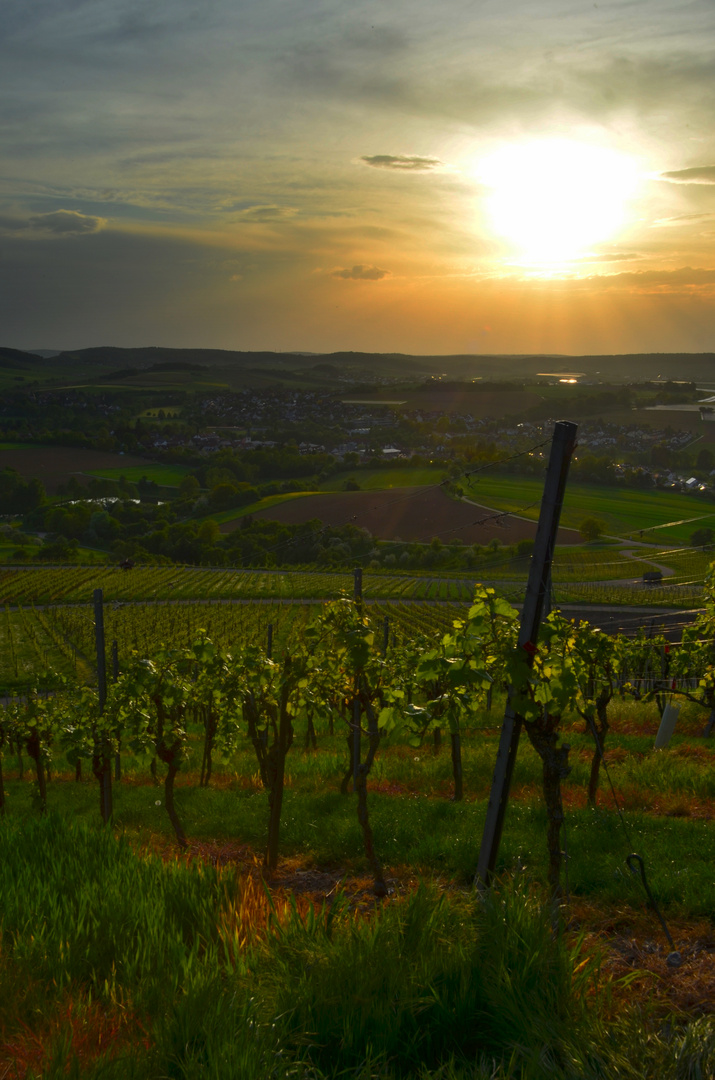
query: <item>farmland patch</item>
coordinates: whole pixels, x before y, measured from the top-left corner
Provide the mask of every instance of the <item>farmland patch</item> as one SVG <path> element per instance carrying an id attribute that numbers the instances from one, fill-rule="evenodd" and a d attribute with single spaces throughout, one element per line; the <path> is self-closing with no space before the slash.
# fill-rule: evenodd
<path id="1" fill-rule="evenodd" d="M 584 518 L 593 516 L 605 523 L 608 532 L 618 535 L 632 535 L 644 531 L 643 539 L 654 543 L 687 542 L 694 528 L 715 524 L 715 503 L 702 498 L 670 492 L 640 491 L 624 487 L 568 484 L 561 519 L 565 527 L 576 529 Z M 501 510 L 516 510 L 534 502 L 538 505 L 524 511 L 525 516 L 537 518 L 543 480 L 482 474 L 478 481 L 473 481 L 466 489 L 470 498 L 479 504 Z"/>
<path id="2" fill-rule="evenodd" d="M 485 544 L 497 537 L 504 545 L 535 537 L 535 523 L 510 514 L 494 519 L 489 510 L 451 499 L 439 488 L 408 488 L 387 491 L 365 492 L 340 492 L 312 495 L 253 514 L 290 524 L 298 524 L 317 518 L 327 525 L 338 527 L 351 524 L 368 529 L 377 539 L 429 542 L 436 536 L 447 542 L 461 540 L 466 543 Z M 559 529 L 558 543 L 578 543 L 580 536 L 573 529 Z"/>
<path id="3" fill-rule="evenodd" d="M 146 473 L 151 464 L 138 456 L 117 454 L 108 452 L 70 447 L 43 445 L 28 445 L 21 448 L 9 449 L 0 449 L 0 468 L 13 468 L 26 479 L 39 478 L 49 493 L 54 495 L 58 486 L 67 482 L 71 477 L 93 472 L 97 475 L 107 475 L 106 470 L 116 470 L 117 477 L 133 468 L 142 468 Z"/>
<path id="4" fill-rule="evenodd" d="M 407 466 L 403 468 L 371 469 L 350 470 L 332 477 L 319 486 L 322 491 L 340 491 L 348 478 L 354 478 L 362 490 L 376 490 L 439 484 L 446 475 L 444 468 L 428 467 L 417 468 Z"/>
<path id="5" fill-rule="evenodd" d="M 139 465 L 116 467 L 101 467 L 91 470 L 89 475 L 117 481 L 123 476 L 129 482 L 136 483 L 143 478 L 155 482 L 160 486 L 178 487 L 185 475 L 191 472 L 190 467 L 177 465 L 149 464 Z"/>

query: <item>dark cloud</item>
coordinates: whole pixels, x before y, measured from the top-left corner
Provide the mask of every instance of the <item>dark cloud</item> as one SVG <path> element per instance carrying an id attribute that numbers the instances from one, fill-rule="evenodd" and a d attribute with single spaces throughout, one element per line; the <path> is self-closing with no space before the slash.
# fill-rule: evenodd
<path id="1" fill-rule="evenodd" d="M 351 268 L 345 268 L 334 270 L 332 276 L 338 278 L 349 280 L 380 280 L 390 275 L 390 272 L 373 266 L 356 265 Z"/>
<path id="2" fill-rule="evenodd" d="M 660 178 L 668 181 L 672 183 L 685 184 L 694 184 L 715 185 L 715 166 L 703 166 L 681 170 L 671 171 L 662 173 Z"/>
<path id="3" fill-rule="evenodd" d="M 362 156 L 360 160 L 365 164 L 374 168 L 402 171 L 427 171 L 442 167 L 443 163 L 440 159 L 410 155 L 394 155 L 380 154 L 382 155 Z"/>
<path id="4" fill-rule="evenodd" d="M 26 220 L 21 219 L 7 215 L 0 215 L 0 232 L 19 232 L 25 229 L 27 229 L 28 225 Z"/>
<path id="5" fill-rule="evenodd" d="M 73 235 L 93 233 L 101 229 L 106 223 L 105 219 L 68 210 L 60 210 L 34 216 L 29 219 L 29 224 L 31 228 L 63 235 Z"/>

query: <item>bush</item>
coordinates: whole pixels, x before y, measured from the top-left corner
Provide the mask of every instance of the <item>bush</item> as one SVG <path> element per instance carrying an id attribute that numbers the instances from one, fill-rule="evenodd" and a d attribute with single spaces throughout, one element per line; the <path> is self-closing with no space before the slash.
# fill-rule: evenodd
<path id="1" fill-rule="evenodd" d="M 579 526 L 579 532 L 582 538 L 586 542 L 596 541 L 605 531 L 605 527 L 604 523 L 595 518 L 591 517 L 583 520 Z"/>
<path id="2" fill-rule="evenodd" d="M 694 531 L 690 536 L 689 541 L 690 546 L 704 548 L 710 546 L 715 538 L 715 532 L 712 528 L 704 527 Z"/>

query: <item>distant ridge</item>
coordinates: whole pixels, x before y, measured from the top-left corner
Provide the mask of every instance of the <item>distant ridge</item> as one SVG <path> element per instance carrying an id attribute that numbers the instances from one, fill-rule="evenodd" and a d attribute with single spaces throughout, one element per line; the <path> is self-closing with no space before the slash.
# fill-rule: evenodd
<path id="1" fill-rule="evenodd" d="M 565 375 L 574 370 L 582 371 L 589 380 L 618 383 L 662 379 L 715 380 L 715 353 L 654 353 L 569 355 L 550 353 L 526 354 L 448 354 L 414 355 L 393 352 L 375 353 L 344 351 L 317 354 L 313 352 L 236 351 L 216 349 L 148 347 L 121 348 L 109 345 L 77 350 L 66 350 L 52 357 L 52 368 L 79 363 L 98 370 L 97 375 L 129 368 L 144 370 L 161 365 L 181 364 L 186 371 L 194 366 L 254 375 L 261 372 L 281 378 L 304 373 L 308 378 L 317 361 L 354 380 L 387 377 L 395 379 L 423 379 L 430 376 L 467 381 L 475 379 L 496 380 L 535 379 L 544 371 Z M 0 347 L 0 362 L 5 366 L 30 364 L 44 359 L 36 354 Z"/>
<path id="2" fill-rule="evenodd" d="M 0 346 L 0 366 L 5 367 L 15 367 L 20 368 L 28 364 L 38 363 L 42 359 L 39 355 L 10 348 Z"/>

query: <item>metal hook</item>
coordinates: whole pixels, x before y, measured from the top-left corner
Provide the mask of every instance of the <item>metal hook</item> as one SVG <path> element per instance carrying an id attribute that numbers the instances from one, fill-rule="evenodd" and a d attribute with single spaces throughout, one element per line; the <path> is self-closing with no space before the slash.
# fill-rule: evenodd
<path id="1" fill-rule="evenodd" d="M 682 960 L 679 952 L 675 949 L 675 945 L 666 923 L 654 898 L 647 880 L 643 858 L 638 853 L 630 853 L 625 860 L 630 871 L 634 874 L 639 874 L 648 899 L 660 922 L 671 949 L 667 961 L 670 966 L 679 966 Z"/>

